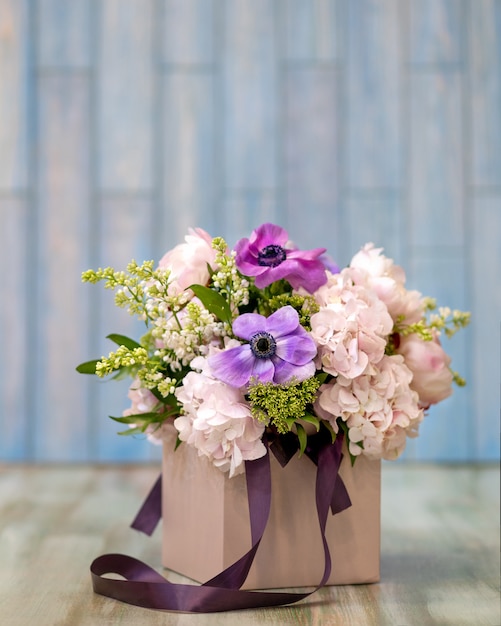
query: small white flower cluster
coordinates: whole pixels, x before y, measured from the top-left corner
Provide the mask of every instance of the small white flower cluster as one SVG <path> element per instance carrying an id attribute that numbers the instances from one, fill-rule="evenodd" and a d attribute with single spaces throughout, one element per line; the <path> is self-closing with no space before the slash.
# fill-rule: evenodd
<path id="1" fill-rule="evenodd" d="M 216 262 L 219 268 L 212 278 L 214 288 L 218 290 L 221 294 L 227 296 L 231 310 L 237 310 L 238 307 L 247 305 L 249 301 L 249 281 L 238 272 L 235 261 L 237 253 L 233 250 L 227 254 L 225 249 L 226 245 L 222 239 L 216 238 L 213 243 L 213 247 L 217 250 L 216 258 Z"/>
<path id="2" fill-rule="evenodd" d="M 155 340 L 157 349 L 154 355 L 159 357 L 174 371 L 178 371 L 189 364 L 196 356 L 206 354 L 208 347 L 213 341 L 218 341 L 227 334 L 227 329 L 224 323 L 219 321 L 199 303 L 194 299 L 176 314 L 172 314 L 156 318 L 152 334 Z"/>

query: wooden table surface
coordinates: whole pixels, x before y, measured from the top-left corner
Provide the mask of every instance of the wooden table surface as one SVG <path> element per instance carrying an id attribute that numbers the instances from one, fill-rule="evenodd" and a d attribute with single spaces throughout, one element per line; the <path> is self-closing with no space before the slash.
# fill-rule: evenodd
<path id="1" fill-rule="evenodd" d="M 0 625 L 5 626 L 24 626 L 175 625 L 208 624 L 250 626 L 282 624 L 379 626 L 474 625 L 500 626 L 500 605 L 499 468 L 495 466 L 454 466 L 383 464 L 381 582 L 377 584 L 325 588 L 296 606 L 205 615 L 176 614 L 137 608 L 92 593 L 88 567 L 93 558 L 107 552 L 124 552 L 142 559 L 160 571 L 160 529 L 150 538 L 129 529 L 129 523 L 157 475 L 159 468 L 150 466 L 30 466 L 0 464 Z M 180 577 L 169 575 L 170 580 L 179 581 Z"/>

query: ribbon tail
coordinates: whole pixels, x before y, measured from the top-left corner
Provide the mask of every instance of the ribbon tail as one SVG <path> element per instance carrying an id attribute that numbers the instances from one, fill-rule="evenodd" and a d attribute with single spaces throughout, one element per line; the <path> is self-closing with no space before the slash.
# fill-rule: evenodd
<path id="1" fill-rule="evenodd" d="M 271 504 L 271 474 L 269 453 L 267 449 L 265 456 L 255 460 L 245 462 L 247 488 L 252 546 L 250 550 L 241 558 L 222 572 L 208 581 L 203 585 L 237 589 L 241 587 L 246 579 L 265 530 L 268 521 Z"/>
<path id="2" fill-rule="evenodd" d="M 162 475 L 160 474 L 146 498 L 133 521 L 131 527 L 150 536 L 152 535 L 162 516 Z"/>

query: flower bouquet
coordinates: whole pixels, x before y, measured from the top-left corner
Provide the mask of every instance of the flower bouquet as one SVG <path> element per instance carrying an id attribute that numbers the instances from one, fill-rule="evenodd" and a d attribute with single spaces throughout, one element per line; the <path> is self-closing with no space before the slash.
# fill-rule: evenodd
<path id="1" fill-rule="evenodd" d="M 164 565 L 200 580 L 211 575 L 213 587 L 241 588 L 251 569 L 250 588 L 313 585 L 315 581 L 292 577 L 277 582 L 273 577 L 259 575 L 259 566 L 252 567 L 257 545 L 269 535 L 266 554 L 276 546 L 285 525 L 295 526 L 290 518 L 315 508 L 315 491 L 322 538 L 317 550 L 326 557 L 323 583 L 377 581 L 378 572 L 356 574 L 346 565 L 344 574 L 331 573 L 330 554 L 344 536 L 352 535 L 351 525 L 366 522 L 338 558 L 346 563 L 370 525 L 375 529 L 369 539 L 379 555 L 379 459 L 395 459 L 402 454 L 408 437 L 415 437 L 429 407 L 451 395 L 453 382 L 464 385 L 462 378 L 450 369 L 450 360 L 439 342 L 442 334 L 449 336 L 469 322 L 469 314 L 437 307 L 434 301 L 406 288 L 404 271 L 372 244 L 365 245 L 344 269 L 339 269 L 322 248 L 305 251 L 290 243 L 285 229 L 267 222 L 230 249 L 221 237 L 212 238 L 200 228 L 189 232 L 184 242 L 165 254 L 156 267 L 152 260 L 139 265 L 132 260 L 125 273 L 111 268 L 84 271 L 84 282 L 104 281 L 107 288 L 116 290 L 115 303 L 146 323 L 146 332 L 138 341 L 119 335 L 109 335 L 119 347 L 107 356 L 78 366 L 78 372 L 131 377 L 129 409 L 112 419 L 127 426 L 120 435 L 141 435 L 164 444 L 164 538 Z M 226 522 L 219 552 L 243 529 L 252 536 L 252 554 L 243 565 L 238 557 L 245 545 L 236 540 L 221 565 L 232 571 L 230 583 L 204 564 L 218 559 L 195 549 L 194 569 L 183 570 L 185 525 L 192 524 L 182 507 L 198 507 L 192 532 L 200 526 L 200 518 L 226 489 L 231 503 L 222 502 Z M 268 503 L 263 521 L 253 518 L 253 504 L 264 490 L 269 500 L 292 488 L 279 509 Z M 330 538 L 318 494 L 323 491 L 332 513 L 343 512 Z M 298 482 L 310 474 L 311 503 Z M 341 525 L 350 505 L 362 507 L 353 513 L 347 530 Z M 250 521 L 246 521 L 239 498 L 249 499 Z M 246 571 L 237 575 L 226 564 L 235 561 Z M 215 529 L 209 529 L 205 544 L 214 544 Z M 291 467 L 292 486 L 282 483 Z M 299 536 L 309 522 L 299 521 Z M 270 456 L 272 461 L 273 482 L 269 478 Z M 363 566 L 365 546 L 358 558 Z M 263 475 L 255 468 L 267 465 Z M 260 571 L 270 571 L 269 562 Z"/>

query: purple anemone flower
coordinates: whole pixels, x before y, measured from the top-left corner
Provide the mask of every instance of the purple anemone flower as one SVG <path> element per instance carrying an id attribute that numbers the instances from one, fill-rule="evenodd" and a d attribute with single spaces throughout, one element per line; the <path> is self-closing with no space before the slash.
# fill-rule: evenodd
<path id="1" fill-rule="evenodd" d="M 327 281 L 325 266 L 319 258 L 326 250 L 322 248 L 305 251 L 285 247 L 288 240 L 288 232 L 275 224 L 267 223 L 253 231 L 249 239 L 245 238 L 238 241 L 235 246 L 236 254 L 236 265 L 243 275 L 255 277 L 255 285 L 259 288 L 263 288 L 280 279 L 286 279 L 295 290 L 303 287 L 311 294 Z"/>
<path id="2" fill-rule="evenodd" d="M 259 314 L 249 313 L 241 314 L 233 323 L 233 331 L 235 335 L 250 342 L 239 346 L 222 351 L 209 357 L 209 363 L 213 376 L 233 387 L 243 387 L 253 378 L 260 382 L 273 382 L 279 384 L 284 384 L 294 379 L 300 382 L 314 375 L 315 367 L 313 360 L 317 352 L 316 346 L 312 338 L 300 324 L 297 311 L 292 306 L 285 306 L 267 318 Z"/>

